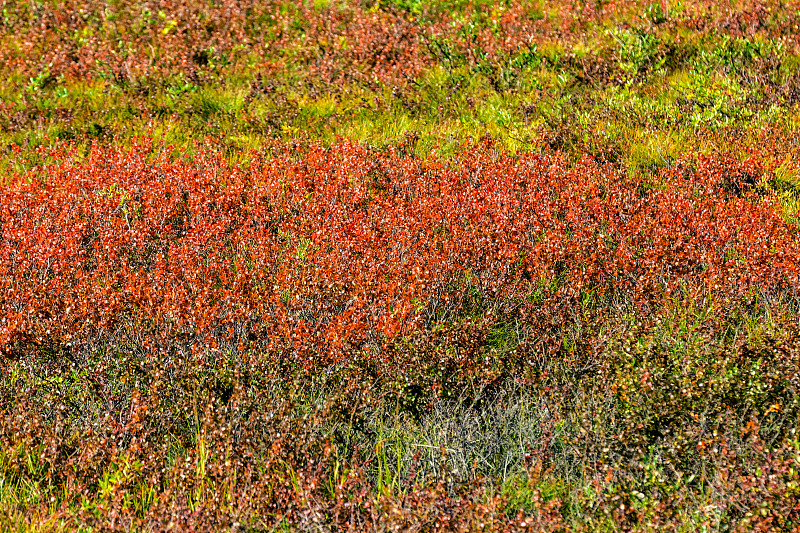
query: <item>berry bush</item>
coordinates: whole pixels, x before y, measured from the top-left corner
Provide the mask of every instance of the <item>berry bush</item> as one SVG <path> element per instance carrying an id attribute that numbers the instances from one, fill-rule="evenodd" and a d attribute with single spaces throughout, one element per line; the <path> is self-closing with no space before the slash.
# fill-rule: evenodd
<path id="1" fill-rule="evenodd" d="M 686 154 L 649 183 L 587 156 L 574 165 L 560 155 L 506 154 L 487 138 L 448 158 L 418 158 L 398 149 L 376 150 L 342 141 L 331 147 L 278 143 L 235 166 L 209 148 L 188 159 L 144 138 L 126 150 L 94 145 L 86 155 L 64 146 L 48 153 L 51 165 L 10 177 L 0 201 L 3 377 L 2 465 L 7 479 L 29 488 L 26 498 L 5 509 L 9 521 L 34 512 L 75 525 L 118 528 L 218 528 L 323 527 L 358 530 L 387 527 L 467 530 L 589 528 L 610 522 L 625 527 L 675 527 L 686 519 L 719 527 L 796 528 L 798 520 L 797 492 L 798 352 L 790 318 L 796 310 L 798 250 L 795 224 L 783 217 L 769 183 L 774 170 L 760 160 Z M 478 432 L 477 450 L 447 432 L 426 444 L 444 423 Z M 534 424 L 497 406 L 540 413 Z M 752 329 L 765 313 L 774 315 L 773 327 Z M 501 492 L 489 490 L 492 479 L 503 481 Z"/>

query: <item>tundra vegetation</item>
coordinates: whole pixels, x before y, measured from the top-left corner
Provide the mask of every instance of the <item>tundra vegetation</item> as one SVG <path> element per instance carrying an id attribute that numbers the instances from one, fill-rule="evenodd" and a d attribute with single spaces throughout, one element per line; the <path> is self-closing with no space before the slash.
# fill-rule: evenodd
<path id="1" fill-rule="evenodd" d="M 0 19 L 0 520 L 5 531 L 54 531 L 800 531 L 800 135 L 800 3 L 780 1 L 621 1 L 261 0 L 251 1 L 1 0 Z"/>

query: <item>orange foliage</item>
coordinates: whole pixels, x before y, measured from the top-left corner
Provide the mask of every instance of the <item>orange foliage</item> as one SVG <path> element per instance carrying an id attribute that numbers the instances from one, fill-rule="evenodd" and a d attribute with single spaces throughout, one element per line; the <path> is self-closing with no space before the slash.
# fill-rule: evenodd
<path id="1" fill-rule="evenodd" d="M 514 157 L 496 151 L 487 140 L 447 162 L 434 157 L 423 160 L 394 153 L 377 153 L 345 141 L 329 149 L 313 146 L 301 154 L 279 145 L 277 157 L 254 156 L 248 168 L 227 166 L 218 154 L 203 152 L 194 160 L 160 158 L 148 163 L 146 143 L 125 151 L 95 147 L 83 163 L 69 157 L 46 169 L 44 182 L 17 175 L 0 200 L 0 305 L 5 311 L 0 328 L 0 344 L 10 350 L 21 341 L 43 342 L 90 338 L 98 331 L 131 322 L 192 334 L 213 346 L 220 340 L 289 351 L 302 360 L 310 352 L 334 361 L 371 343 L 410 332 L 442 311 L 456 309 L 471 290 L 495 301 L 518 301 L 534 308 L 533 291 L 543 292 L 550 301 L 579 302 L 582 297 L 623 294 L 635 305 L 655 309 L 667 300 L 686 297 L 738 298 L 754 286 L 766 291 L 797 287 L 800 252 L 793 228 L 778 215 L 775 198 L 754 187 L 760 171 L 752 160 L 742 163 L 719 157 L 687 157 L 660 175 L 660 185 L 648 188 L 611 166 L 585 158 L 572 168 L 563 157 L 526 154 Z"/>

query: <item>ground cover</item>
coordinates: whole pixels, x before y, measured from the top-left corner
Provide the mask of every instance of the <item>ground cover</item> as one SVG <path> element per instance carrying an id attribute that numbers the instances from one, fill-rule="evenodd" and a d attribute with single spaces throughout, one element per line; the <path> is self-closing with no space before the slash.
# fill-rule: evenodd
<path id="1" fill-rule="evenodd" d="M 442 3 L 421 1 L 386 2 L 126 3 L 4 2 L 0 24 L 0 146 L 3 151 L 0 239 L 0 521 L 13 530 L 477 531 L 636 530 L 797 530 L 800 526 L 800 350 L 798 330 L 798 79 L 797 5 L 777 3 Z"/>
<path id="2" fill-rule="evenodd" d="M 376 145 L 395 143 L 407 136 L 419 139 L 413 148 L 422 155 L 441 142 L 455 149 L 465 137 L 491 134 L 512 150 L 563 150 L 578 158 L 585 153 L 623 160 L 632 167 L 647 169 L 689 151 L 724 146 L 731 151 L 733 140 L 752 140 L 753 127 L 796 128 L 799 71 L 796 4 L 776 3 L 737 4 L 690 2 L 667 5 L 632 2 L 590 3 L 462 3 L 451 9 L 437 2 L 385 3 L 332 2 L 300 3 L 275 1 L 258 3 L 92 3 L 5 2 L 2 21 L 3 79 L 0 94 L 0 145 L 9 156 L 12 143 L 27 149 L 58 139 L 96 138 L 123 142 L 145 132 L 150 123 L 169 130 L 169 141 L 182 146 L 207 135 L 232 153 L 261 146 L 270 139 L 335 141 L 336 135 Z"/>

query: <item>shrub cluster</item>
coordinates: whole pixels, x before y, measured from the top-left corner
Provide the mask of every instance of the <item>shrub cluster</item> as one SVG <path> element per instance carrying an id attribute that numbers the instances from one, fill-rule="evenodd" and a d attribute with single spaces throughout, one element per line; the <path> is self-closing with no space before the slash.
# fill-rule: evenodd
<path id="1" fill-rule="evenodd" d="M 233 167 L 211 149 L 186 158 L 143 139 L 127 150 L 95 146 L 85 155 L 63 146 L 47 155 L 53 165 L 10 178 L 0 199 L 0 342 L 3 352 L 0 392 L 0 463 L 4 477 L 18 488 L 15 503 L 1 508 L 7 520 L 61 520 L 70 527 L 131 528 L 389 530 L 470 531 L 680 527 L 790 529 L 798 526 L 798 335 L 788 316 L 796 306 L 798 250 L 795 225 L 782 219 L 768 181 L 772 170 L 757 157 L 742 162 L 727 156 L 686 155 L 648 183 L 587 157 L 572 165 L 563 156 L 503 153 L 486 138 L 450 159 L 413 157 L 400 148 L 377 151 L 343 141 L 331 147 L 276 144 Z M 768 313 L 774 313 L 774 326 L 747 326 Z"/>
<path id="2" fill-rule="evenodd" d="M 356 349 L 379 352 L 381 343 L 449 314 L 473 294 L 535 309 L 550 301 L 579 303 L 589 298 L 623 297 L 636 308 L 656 309 L 671 299 L 733 301 L 755 288 L 766 293 L 797 289 L 800 257 L 794 227 L 780 218 L 775 197 L 753 186 L 762 180 L 757 161 L 740 162 L 707 156 L 687 157 L 662 173 L 660 184 L 637 183 L 612 167 L 587 158 L 572 167 L 561 157 L 497 153 L 488 139 L 452 160 L 419 159 L 392 152 L 379 154 L 346 142 L 327 149 L 312 147 L 300 156 L 284 145 L 276 157 L 253 156 L 247 167 L 229 167 L 217 154 L 205 153 L 195 160 L 146 160 L 147 145 L 124 151 L 95 147 L 82 163 L 69 156 L 45 169 L 46 180 L 15 176 L 0 201 L 3 318 L 0 341 L 7 352 L 28 344 L 86 342 L 100 331 L 131 321 L 192 335 L 211 346 L 224 340 L 228 349 L 244 350 L 251 345 L 282 350 L 300 360 L 313 352 L 335 362 Z"/>

